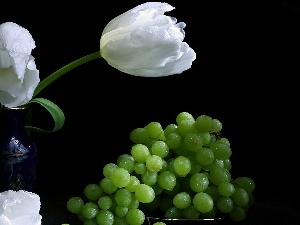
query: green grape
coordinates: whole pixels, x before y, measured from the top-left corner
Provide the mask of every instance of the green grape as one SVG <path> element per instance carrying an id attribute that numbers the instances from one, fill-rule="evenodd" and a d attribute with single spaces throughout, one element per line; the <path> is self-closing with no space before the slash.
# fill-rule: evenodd
<path id="1" fill-rule="evenodd" d="M 126 217 L 127 222 L 131 225 L 142 225 L 144 223 L 145 219 L 145 215 L 143 211 L 139 209 L 130 209 L 127 214 Z"/>
<path id="2" fill-rule="evenodd" d="M 85 219 L 83 223 L 83 225 L 98 225 L 98 223 L 95 217 L 91 219 Z"/>
<path id="3" fill-rule="evenodd" d="M 228 139 L 223 137 L 217 140 L 220 142 L 226 144 L 230 146 L 230 143 Z"/>
<path id="4" fill-rule="evenodd" d="M 205 166 L 211 164 L 214 160 L 214 155 L 213 151 L 209 148 L 205 147 L 203 147 L 198 150 L 197 151 L 196 155 L 195 157 L 197 161 L 201 166 Z"/>
<path id="5" fill-rule="evenodd" d="M 180 209 L 181 209 L 187 208 L 191 204 L 192 200 L 191 196 L 186 192 L 182 192 L 178 193 L 174 196 L 173 201 L 174 206 Z"/>
<path id="6" fill-rule="evenodd" d="M 149 150 L 152 148 L 153 143 L 154 143 L 158 140 L 160 139 L 156 138 L 150 138 L 145 145 L 146 145 Z"/>
<path id="7" fill-rule="evenodd" d="M 218 166 L 216 166 L 210 169 L 210 171 L 209 178 L 211 182 L 217 186 L 224 182 L 230 182 L 231 178 L 231 176 L 230 172 L 226 169 L 222 167 Z"/>
<path id="8" fill-rule="evenodd" d="M 117 168 L 113 171 L 112 172 L 110 177 L 112 184 L 119 188 L 125 187 L 130 181 L 130 174 L 126 169 L 122 168 L 118 167 L 120 168 Z"/>
<path id="9" fill-rule="evenodd" d="M 129 173 L 132 173 L 134 171 L 135 161 L 133 157 L 131 156 L 126 156 L 122 155 L 124 156 L 119 157 L 117 161 L 117 163 L 118 167 L 126 169 Z"/>
<path id="10" fill-rule="evenodd" d="M 232 156 L 232 151 L 230 146 L 226 144 L 221 141 L 217 140 L 217 141 L 213 143 L 210 146 L 210 150 L 211 148 L 213 152 L 216 159 L 224 160 L 230 158 L 231 154 Z"/>
<path id="11" fill-rule="evenodd" d="M 168 190 L 164 189 L 163 192 L 168 195 L 173 196 L 175 196 L 181 189 L 181 184 L 178 182 L 177 181 L 173 189 L 172 190 Z"/>
<path id="12" fill-rule="evenodd" d="M 151 148 L 151 153 L 154 155 L 156 155 L 162 158 L 166 157 L 167 155 L 168 157 L 169 152 L 169 148 L 165 141 L 157 140 L 159 141 L 155 141 L 152 145 Z"/>
<path id="13" fill-rule="evenodd" d="M 112 163 L 110 163 L 106 164 L 103 168 L 103 175 L 106 177 L 110 177 L 111 173 L 114 169 L 118 167 L 116 164 Z"/>
<path id="14" fill-rule="evenodd" d="M 134 167 L 134 171 L 138 174 L 142 174 L 146 172 L 147 168 L 145 164 L 145 163 L 140 162 L 142 163 L 136 162 Z"/>
<path id="15" fill-rule="evenodd" d="M 177 125 L 175 124 L 171 124 L 167 125 L 167 126 L 164 130 L 164 135 L 166 138 L 169 134 L 173 133 L 176 133 L 177 127 Z"/>
<path id="16" fill-rule="evenodd" d="M 159 173 L 148 170 L 145 170 L 147 171 L 141 175 L 141 179 L 144 184 L 150 185 L 150 186 L 155 184 L 157 182 L 158 178 L 158 174 Z"/>
<path id="17" fill-rule="evenodd" d="M 199 134 L 199 136 L 202 140 L 203 146 L 207 146 L 209 144 L 211 140 L 211 136 L 209 132 L 204 132 L 206 133 L 197 133 L 198 136 Z"/>
<path id="18" fill-rule="evenodd" d="M 229 197 L 234 193 L 235 189 L 234 185 L 230 182 L 224 182 L 220 184 L 219 184 L 218 188 L 218 192 L 219 192 L 221 196 L 228 197 Z"/>
<path id="19" fill-rule="evenodd" d="M 130 178 L 130 179 L 129 183 L 124 187 L 131 192 L 134 192 L 136 188 L 140 183 L 139 177 L 138 179 L 136 176 L 131 175 Z"/>
<path id="20" fill-rule="evenodd" d="M 175 207 L 176 206 L 172 206 L 166 210 L 165 215 L 164 213 L 165 218 L 170 219 L 182 219 L 183 217 L 183 210 Z"/>
<path id="21" fill-rule="evenodd" d="M 84 193 L 85 197 L 91 201 L 94 201 L 99 199 L 103 192 L 102 188 L 97 184 L 88 184 L 84 189 Z"/>
<path id="22" fill-rule="evenodd" d="M 203 133 L 205 133 L 211 131 L 213 127 L 213 121 L 212 123 L 213 119 L 209 116 L 205 115 L 200 115 L 200 116 L 196 118 L 195 123 L 195 128 L 198 132 Z"/>
<path id="23" fill-rule="evenodd" d="M 233 194 L 231 196 L 232 199 L 235 204 L 239 206 L 247 206 L 249 202 L 249 196 L 247 192 L 247 191 L 241 188 L 235 188 L 235 190 Z"/>
<path id="24" fill-rule="evenodd" d="M 176 149 L 180 147 L 183 141 L 182 140 L 181 136 L 179 134 L 175 133 L 171 133 L 167 136 L 166 137 L 166 143 L 170 149 Z"/>
<path id="25" fill-rule="evenodd" d="M 154 189 L 150 186 L 146 184 L 139 184 L 135 191 L 135 196 L 138 201 L 144 203 L 148 203 L 154 200 L 155 196 L 155 194 Z"/>
<path id="26" fill-rule="evenodd" d="M 98 203 L 99 208 L 102 209 L 107 210 L 111 208 L 113 202 L 111 198 L 108 196 L 101 196 L 98 200 L 97 205 Z"/>
<path id="27" fill-rule="evenodd" d="M 99 210 L 98 205 L 96 203 L 92 202 L 89 202 L 85 203 L 82 207 L 81 214 L 82 214 L 84 218 L 89 219 L 90 219 L 94 218 L 97 214 Z"/>
<path id="28" fill-rule="evenodd" d="M 184 138 L 183 143 L 185 147 L 189 150 L 193 152 L 197 152 L 197 150 L 201 149 L 203 144 L 203 141 L 199 135 L 195 133 L 188 133 Z"/>
<path id="29" fill-rule="evenodd" d="M 231 161 L 230 159 L 225 159 L 224 161 L 223 159 L 224 168 L 228 170 L 231 170 L 232 166 Z"/>
<path id="30" fill-rule="evenodd" d="M 121 217 L 125 217 L 128 211 L 129 211 L 128 207 L 124 206 L 116 205 L 115 210 L 115 212 L 116 216 Z"/>
<path id="31" fill-rule="evenodd" d="M 118 188 L 113 184 L 110 178 L 106 177 L 105 177 L 100 181 L 99 185 L 103 191 L 104 192 L 108 194 L 114 193 Z"/>
<path id="32" fill-rule="evenodd" d="M 177 133 L 181 135 L 183 137 L 187 135 L 189 133 L 193 133 L 195 132 L 195 128 L 194 125 L 195 121 L 191 120 L 182 120 L 178 125 L 177 129 Z"/>
<path id="33" fill-rule="evenodd" d="M 233 208 L 234 203 L 233 202 L 231 198 L 229 197 L 225 197 L 221 196 L 218 200 L 217 203 L 217 207 L 220 212 L 225 213 L 229 213 Z"/>
<path id="34" fill-rule="evenodd" d="M 178 125 L 181 121 L 185 120 L 188 120 L 195 121 L 195 120 L 191 113 L 187 112 L 183 112 L 179 113 L 176 117 L 176 122 Z"/>
<path id="35" fill-rule="evenodd" d="M 240 222 L 244 220 L 246 217 L 246 212 L 244 208 L 240 206 L 236 205 L 234 205 L 232 210 L 229 213 L 230 218 L 234 221 L 236 222 Z"/>
<path id="36" fill-rule="evenodd" d="M 67 209 L 72 213 L 76 214 L 80 213 L 82 208 L 84 204 L 84 202 L 82 198 L 80 197 L 71 197 L 67 202 Z"/>
<path id="37" fill-rule="evenodd" d="M 252 193 L 255 189 L 255 184 L 253 180 L 249 177 L 239 177 L 234 180 L 234 184 L 235 184 L 237 188 L 241 188 L 245 190 L 249 193 Z"/>
<path id="38" fill-rule="evenodd" d="M 178 175 L 175 170 L 174 167 L 174 162 L 175 158 L 169 158 L 167 161 L 167 170 L 174 174 L 177 178 L 178 176 Z"/>
<path id="39" fill-rule="evenodd" d="M 96 219 L 98 223 L 98 225 L 113 225 L 114 221 L 114 216 L 113 212 L 112 212 L 109 210 L 99 210 L 99 211 L 96 216 Z"/>
<path id="40" fill-rule="evenodd" d="M 167 170 L 163 172 L 161 172 L 158 176 L 157 181 L 160 186 L 164 189 L 167 190 L 171 190 L 175 187 L 176 183 L 176 178 L 174 174 L 174 173 L 171 172 Z"/>
<path id="41" fill-rule="evenodd" d="M 184 219 L 192 219 L 190 220 L 198 219 L 200 215 L 200 212 L 196 209 L 194 205 L 189 205 L 188 207 L 183 209 L 183 215 Z"/>
<path id="42" fill-rule="evenodd" d="M 209 181 L 207 177 L 204 173 L 196 173 L 192 175 L 190 179 L 190 185 L 191 189 L 195 192 L 202 192 L 206 190 L 209 185 Z"/>
<path id="43" fill-rule="evenodd" d="M 160 203 L 160 199 L 157 197 L 156 196 L 152 202 L 143 204 L 144 208 L 148 211 L 150 212 L 156 210 L 158 208 Z"/>
<path id="44" fill-rule="evenodd" d="M 118 206 L 119 205 L 124 207 L 127 206 L 131 203 L 131 195 L 132 195 L 130 191 L 124 188 L 120 188 L 122 189 L 118 189 L 115 194 L 115 200 Z"/>
<path id="45" fill-rule="evenodd" d="M 147 132 L 145 128 L 135 128 L 135 129 L 131 131 L 130 136 L 130 140 L 135 143 L 138 144 L 144 144 L 148 141 L 149 137 Z"/>
<path id="46" fill-rule="evenodd" d="M 150 155 L 150 151 L 146 145 L 142 144 L 136 144 L 132 146 L 131 150 L 131 154 L 135 161 L 138 162 L 146 162 L 146 160 Z"/>
<path id="47" fill-rule="evenodd" d="M 179 156 L 174 159 L 174 164 L 173 164 L 175 172 L 180 176 L 185 176 L 190 172 L 191 168 L 191 163 L 189 159 L 187 157 L 183 156 Z"/>
<path id="48" fill-rule="evenodd" d="M 212 119 L 212 130 L 215 132 L 220 132 L 222 129 L 222 122 L 221 124 L 220 120 L 216 119 Z"/>
<path id="49" fill-rule="evenodd" d="M 147 133 L 150 138 L 156 138 L 158 139 L 162 134 L 164 132 L 162 127 L 160 123 L 158 122 L 149 122 L 151 123 L 147 124 L 145 128 Z"/>
<path id="50" fill-rule="evenodd" d="M 212 210 L 214 206 L 213 200 L 211 196 L 204 192 L 199 192 L 194 195 L 192 202 L 196 209 L 202 213 L 206 213 Z"/>
<path id="51" fill-rule="evenodd" d="M 159 172 L 162 168 L 163 162 L 161 157 L 157 155 L 151 155 L 147 158 L 146 162 L 146 166 L 149 171 L 155 172 Z"/>

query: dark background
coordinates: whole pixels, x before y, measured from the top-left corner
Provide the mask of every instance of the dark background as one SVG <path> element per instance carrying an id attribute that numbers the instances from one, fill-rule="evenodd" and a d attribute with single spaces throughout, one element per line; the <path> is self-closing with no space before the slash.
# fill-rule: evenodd
<path id="1" fill-rule="evenodd" d="M 197 57 L 191 68 L 179 75 L 157 78 L 146 78 L 127 75 L 109 66 L 104 59 L 92 61 L 66 74 L 40 93 L 39 97 L 47 98 L 59 105 L 66 115 L 65 125 L 60 131 L 50 134 L 32 134 L 39 148 L 38 193 L 80 195 L 87 183 L 98 183 L 102 177 L 102 167 L 109 162 L 114 162 L 120 154 L 129 153 L 131 144 L 129 134 L 134 128 L 143 127 L 148 123 L 154 121 L 160 122 L 163 127 L 175 122 L 176 114 L 185 111 L 197 116 L 204 114 L 220 120 L 223 124 L 222 136 L 228 138 L 232 147 L 232 177 L 245 176 L 252 177 L 256 184 L 255 194 L 258 198 L 277 199 L 299 209 L 299 133 L 299 119 L 296 110 L 299 103 L 299 86 L 296 79 L 299 74 L 300 4 L 297 0 L 263 1 L 179 1 L 171 0 L 167 2 L 177 8 L 167 14 L 187 24 L 185 41 L 195 50 Z M 111 19 L 143 2 L 137 1 L 82 2 L 78 4 L 56 4 L 52 1 L 31 5 L 24 3 L 15 7 L 13 3 L 5 3 L 0 13 L 0 22 L 12 21 L 28 29 L 35 40 L 37 46 L 32 52 L 42 79 L 61 67 L 74 60 L 99 50 L 99 41 L 103 28 Z M 51 129 L 53 125 L 51 118 L 40 106 L 34 106 L 35 119 L 36 125 Z"/>

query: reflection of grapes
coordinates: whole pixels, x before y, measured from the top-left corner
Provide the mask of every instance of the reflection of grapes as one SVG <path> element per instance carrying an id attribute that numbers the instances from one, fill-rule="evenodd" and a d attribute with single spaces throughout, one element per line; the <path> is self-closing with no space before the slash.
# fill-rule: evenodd
<path id="1" fill-rule="evenodd" d="M 242 177 L 232 178 L 230 171 L 232 167 L 231 161 L 232 149 L 227 138 L 221 137 L 222 123 L 218 120 L 206 115 L 201 115 L 195 119 L 189 112 L 180 112 L 175 119 L 176 123 L 168 124 L 164 130 L 159 122 L 151 122 L 141 128 L 134 128 L 130 134 L 130 139 L 133 143 L 131 149 L 117 158 L 116 162 L 106 164 L 103 168 L 103 177 L 98 184 L 88 184 L 84 190 L 84 197 L 71 197 L 67 203 L 67 209 L 72 213 L 77 215 L 85 224 L 112 225 L 124 224 L 129 225 L 142 225 L 145 220 L 145 215 L 169 218 L 184 219 L 212 218 L 227 215 L 234 221 L 241 221 L 245 219 L 247 211 L 254 202 L 253 193 L 255 189 L 255 183 L 250 177 Z M 166 225 L 157 221 L 157 225 Z"/>

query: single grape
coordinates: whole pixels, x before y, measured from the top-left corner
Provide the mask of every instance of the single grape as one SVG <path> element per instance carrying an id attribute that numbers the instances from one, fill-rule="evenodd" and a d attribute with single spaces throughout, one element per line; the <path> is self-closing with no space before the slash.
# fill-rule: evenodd
<path id="1" fill-rule="evenodd" d="M 84 193 L 85 197 L 91 201 L 94 201 L 99 199 L 103 192 L 102 188 L 97 184 L 88 184 L 84 189 Z"/>
<path id="2" fill-rule="evenodd" d="M 195 123 L 195 128 L 198 132 L 203 133 L 211 131 L 213 127 L 213 120 L 210 116 L 206 115 L 200 115 L 200 116 L 196 118 Z"/>
<path id="3" fill-rule="evenodd" d="M 111 173 L 114 169 L 118 167 L 116 164 L 112 163 L 110 163 L 106 164 L 103 168 L 103 175 L 106 177 L 110 177 Z"/>
<path id="4" fill-rule="evenodd" d="M 72 213 L 76 214 L 80 213 L 84 204 L 83 198 L 75 196 L 77 197 L 71 197 L 67 202 L 67 209 Z"/>
<path id="5" fill-rule="evenodd" d="M 210 146 L 210 150 L 211 148 L 213 152 L 216 159 L 224 160 L 230 158 L 231 154 L 232 156 L 232 151 L 230 146 L 226 144 L 221 141 L 217 140 L 217 141 L 213 143 Z"/>
<path id="6" fill-rule="evenodd" d="M 98 223 L 98 225 L 113 225 L 114 221 L 114 216 L 113 212 L 112 212 L 109 210 L 99 210 L 99 211 L 96 216 L 96 219 Z"/>
<path id="7" fill-rule="evenodd" d="M 196 209 L 202 213 L 206 213 L 212 210 L 214 206 L 214 203 L 212 198 L 211 197 L 211 196 L 204 192 L 199 192 L 194 195 L 192 202 Z"/>
<path id="8" fill-rule="evenodd" d="M 179 156 L 174 159 L 174 166 L 173 164 L 175 172 L 180 176 L 186 176 L 191 170 L 191 163 L 189 159 L 190 158 L 188 158 L 184 156 Z"/>
<path id="9" fill-rule="evenodd" d="M 252 193 L 255 189 L 255 184 L 253 180 L 249 177 L 238 177 L 234 180 L 234 184 L 235 184 L 237 188 L 241 188 L 245 190 L 249 193 Z"/>
<path id="10" fill-rule="evenodd" d="M 159 221 L 161 222 L 156 222 L 152 224 L 154 225 L 166 225 L 166 223 Z"/>
<path id="11" fill-rule="evenodd" d="M 169 152 L 169 148 L 166 142 L 164 141 L 158 140 L 154 142 L 151 147 L 151 153 L 154 155 L 156 155 L 162 158 L 166 157 L 167 155 L 168 157 Z"/>
<path id="12" fill-rule="evenodd" d="M 149 171 L 155 172 L 159 172 L 162 168 L 163 162 L 161 157 L 157 155 L 151 155 L 147 158 L 146 162 L 146 166 Z"/>
<path id="13" fill-rule="evenodd" d="M 196 173 L 192 175 L 190 179 L 190 185 L 191 189 L 195 192 L 202 192 L 206 190 L 209 185 L 209 181 L 207 177 L 204 173 Z"/>
<path id="14" fill-rule="evenodd" d="M 195 132 L 195 128 L 194 125 L 195 121 L 191 120 L 182 120 L 178 125 L 177 129 L 177 133 L 181 135 L 183 137 L 187 135 L 189 133 L 193 133 Z"/>
<path id="15" fill-rule="evenodd" d="M 181 192 L 177 194 L 176 194 L 173 199 L 173 202 L 174 206 L 180 209 L 188 208 L 187 207 L 191 205 L 192 200 L 191 196 L 186 192 Z"/>
<path id="16" fill-rule="evenodd" d="M 230 182 L 225 182 L 221 183 L 218 187 L 218 191 L 220 194 L 221 195 L 225 197 L 229 197 L 234 193 L 235 189 L 234 185 Z"/>
<path id="17" fill-rule="evenodd" d="M 129 211 L 128 207 L 124 206 L 116 205 L 114 212 L 115 212 L 116 216 L 121 217 L 125 217 L 128 211 Z"/>
<path id="18" fill-rule="evenodd" d="M 91 219 L 85 219 L 83 223 L 83 225 L 98 225 L 98 223 L 95 217 Z"/>
<path id="19" fill-rule="evenodd" d="M 180 113 L 176 116 L 176 120 L 175 118 L 177 124 L 178 124 L 182 121 L 184 120 L 188 120 L 195 121 L 195 120 L 192 114 L 188 112 L 182 112 Z"/>
<path id="20" fill-rule="evenodd" d="M 229 197 L 223 197 L 223 196 L 219 198 L 217 202 L 217 207 L 219 211 L 220 209 L 220 212 L 225 213 L 229 213 L 233 208 L 234 203 L 233 202 L 231 198 Z"/>
<path id="21" fill-rule="evenodd" d="M 148 133 L 147 133 L 145 128 L 135 128 L 135 129 L 131 131 L 130 136 L 131 141 L 137 144 L 145 144 L 148 140 L 149 138 Z"/>
<path id="22" fill-rule="evenodd" d="M 145 164 L 146 163 L 140 162 L 136 162 L 134 167 L 134 171 L 138 174 L 142 174 L 146 172 L 147 168 Z"/>
<path id="23" fill-rule="evenodd" d="M 167 170 L 163 172 L 158 175 L 158 177 L 157 181 L 160 186 L 164 189 L 168 190 L 172 190 L 175 187 L 176 183 L 176 178 L 174 174 L 174 173 L 171 172 Z"/>
<path id="24" fill-rule="evenodd" d="M 197 150 L 201 149 L 203 145 L 203 141 L 199 135 L 195 133 L 188 133 L 184 138 L 183 143 L 185 147 L 189 150 L 193 152 L 197 152 Z"/>
<path id="25" fill-rule="evenodd" d="M 150 186 L 155 184 L 157 182 L 158 178 L 158 173 L 156 172 L 151 171 L 147 169 L 146 172 L 141 175 L 141 179 L 144 184 L 150 185 Z"/>
<path id="26" fill-rule="evenodd" d="M 222 129 L 222 122 L 221 124 L 220 120 L 216 119 L 213 119 L 212 122 L 212 130 L 215 132 L 220 132 Z"/>
<path id="27" fill-rule="evenodd" d="M 99 210 L 98 205 L 96 203 L 92 202 L 89 202 L 85 203 L 82 207 L 81 214 L 82 214 L 84 218 L 90 219 L 94 218 L 97 214 Z"/>
<path id="28" fill-rule="evenodd" d="M 113 201 L 112 200 L 109 196 L 102 196 L 98 199 L 97 203 L 100 209 L 109 210 L 112 205 Z"/>
<path id="29" fill-rule="evenodd" d="M 203 147 L 198 150 L 197 151 L 195 157 L 197 161 L 201 166 L 205 166 L 211 164 L 214 160 L 214 155 L 213 151 L 209 148 L 205 147 Z"/>
<path id="30" fill-rule="evenodd" d="M 192 219 L 190 220 L 198 219 L 200 215 L 200 213 L 196 208 L 194 205 L 189 205 L 188 207 L 183 209 L 183 215 L 184 219 Z"/>
<path id="31" fill-rule="evenodd" d="M 235 204 L 239 206 L 247 206 L 249 202 L 249 196 L 247 192 L 247 191 L 241 188 L 235 188 L 235 190 L 233 194 L 231 196 L 232 199 Z"/>
<path id="32" fill-rule="evenodd" d="M 150 151 L 146 145 L 142 144 L 136 144 L 132 146 L 131 150 L 131 154 L 135 161 L 138 162 L 146 162 L 146 160 L 150 155 Z"/>
<path id="33" fill-rule="evenodd" d="M 176 206 L 172 206 L 166 210 L 165 215 L 164 213 L 165 218 L 170 219 L 182 219 L 183 217 L 183 210 L 175 207 Z"/>
<path id="34" fill-rule="evenodd" d="M 127 222 L 131 225 L 142 225 L 144 223 L 145 219 L 145 215 L 143 211 L 139 209 L 130 209 L 127 214 L 126 217 Z"/>
<path id="35" fill-rule="evenodd" d="M 114 193 L 114 192 L 119 188 L 115 186 L 112 182 L 110 178 L 106 177 L 105 177 L 100 181 L 99 185 L 103 191 L 104 192 L 108 194 Z"/>
<path id="36" fill-rule="evenodd" d="M 117 163 L 118 167 L 126 169 L 129 173 L 132 173 L 134 171 L 135 161 L 133 157 L 132 156 L 128 157 L 124 156 L 123 157 L 119 157 L 117 161 Z"/>
<path id="37" fill-rule="evenodd" d="M 135 191 L 135 196 L 137 200 L 143 203 L 149 203 L 154 200 L 155 196 L 155 193 L 152 187 L 146 184 L 139 184 Z"/>
<path id="38" fill-rule="evenodd" d="M 230 172 L 226 169 L 222 167 L 218 166 L 216 166 L 210 169 L 210 171 L 209 178 L 211 182 L 217 186 L 224 182 L 230 182 L 231 178 L 231 176 Z"/>
<path id="39" fill-rule="evenodd" d="M 164 132 L 162 127 L 160 123 L 158 122 L 149 122 L 151 123 L 147 124 L 145 128 L 147 133 L 150 138 L 159 138 L 162 134 Z"/>
<path id="40" fill-rule="evenodd" d="M 110 178 L 113 185 L 114 185 L 119 188 L 125 187 L 130 181 L 130 174 L 126 169 L 122 168 L 119 167 L 112 171 Z"/>
<path id="41" fill-rule="evenodd" d="M 180 147 L 183 141 L 181 137 L 178 133 L 171 133 L 167 136 L 166 137 L 166 143 L 170 149 L 176 149 Z"/>
<path id="42" fill-rule="evenodd" d="M 124 188 L 121 188 L 117 190 L 115 194 L 115 200 L 118 206 L 119 205 L 124 207 L 127 206 L 131 203 L 131 195 L 132 195 L 130 191 Z"/>

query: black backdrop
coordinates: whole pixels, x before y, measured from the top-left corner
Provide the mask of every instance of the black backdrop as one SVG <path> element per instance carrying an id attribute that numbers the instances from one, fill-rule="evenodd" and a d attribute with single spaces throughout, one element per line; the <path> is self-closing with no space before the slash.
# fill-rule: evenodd
<path id="1" fill-rule="evenodd" d="M 187 24 L 185 41 L 195 50 L 197 57 L 191 68 L 179 75 L 159 78 L 146 78 L 127 75 L 111 67 L 102 59 L 90 62 L 65 75 L 40 93 L 39 97 L 48 98 L 60 106 L 66 115 L 65 125 L 60 131 L 50 134 L 32 134 L 39 148 L 38 192 L 54 193 L 81 194 L 84 187 L 89 183 L 98 183 L 102 177 L 102 167 L 109 162 L 114 162 L 119 154 L 129 153 L 131 144 L 129 137 L 130 131 L 137 127 L 142 127 L 153 121 L 158 121 L 164 126 L 174 122 L 177 114 L 186 110 L 196 117 L 204 113 L 223 122 L 223 136 L 230 140 L 233 152 L 232 159 L 232 176 L 249 176 L 257 183 L 256 194 L 263 198 L 279 198 L 298 208 L 299 192 L 296 185 L 299 180 L 298 116 L 296 109 L 299 102 L 298 86 L 296 80 L 299 73 L 299 53 L 300 3 L 291 0 L 269 1 L 179 1 L 171 0 L 167 2 L 177 8 L 168 14 Z M 66 4 L 44 2 L 33 5 L 26 3 L 6 3 L 1 7 L 0 22 L 12 21 L 28 29 L 35 40 L 37 46 L 32 52 L 42 79 L 67 63 L 85 55 L 98 51 L 100 36 L 104 27 L 111 19 L 143 2 L 144 1 L 111 1 L 104 4 L 100 1 Z M 48 114 L 38 106 L 34 106 L 35 121 L 37 125 L 50 128 L 54 125 Z"/>

